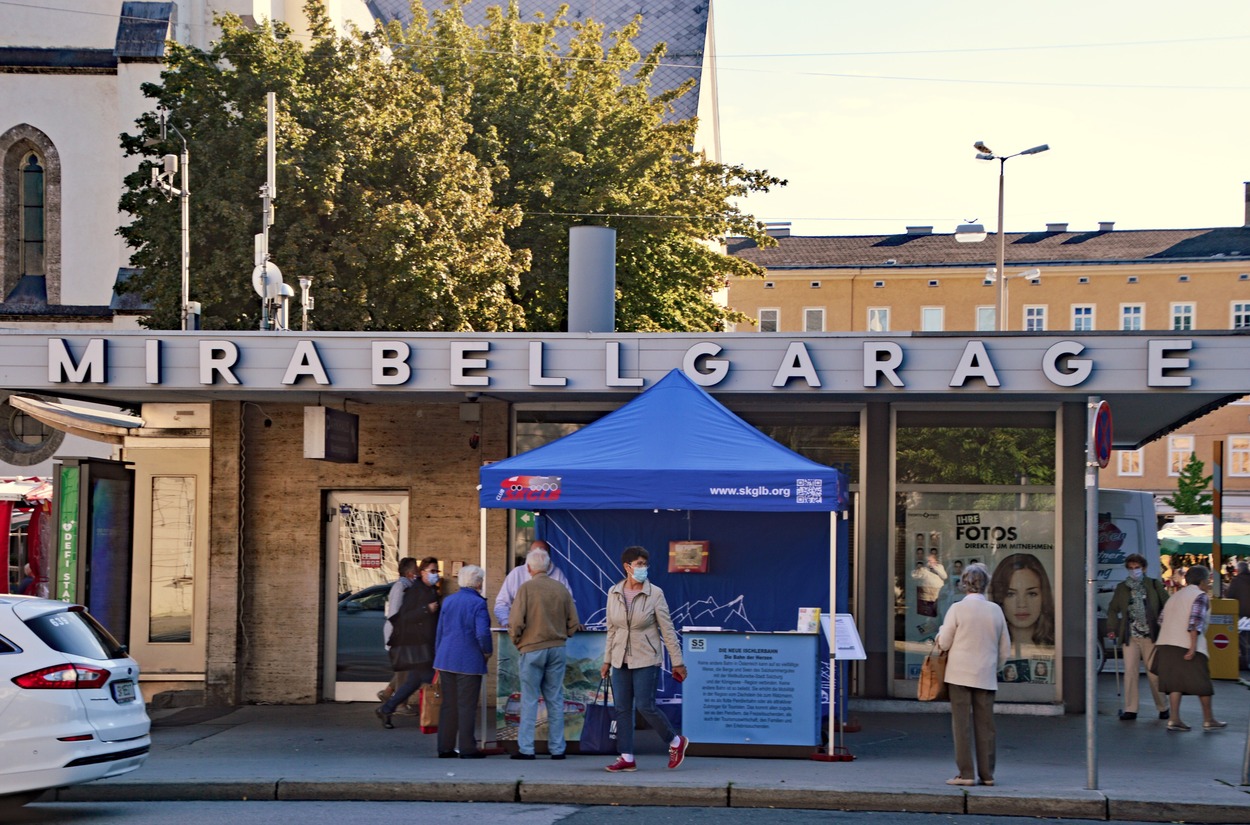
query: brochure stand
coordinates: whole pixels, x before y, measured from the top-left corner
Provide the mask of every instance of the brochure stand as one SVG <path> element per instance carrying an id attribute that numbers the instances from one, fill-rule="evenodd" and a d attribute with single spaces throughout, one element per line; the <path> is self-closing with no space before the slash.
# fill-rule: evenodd
<path id="1" fill-rule="evenodd" d="M 836 701 L 837 689 L 845 675 L 845 661 L 867 659 L 852 614 L 836 614 L 833 623 L 827 615 L 820 616 L 820 622 L 830 648 L 831 669 L 830 690 L 830 709 L 827 751 L 813 754 L 810 758 L 814 761 L 831 762 L 850 762 L 855 758 L 844 744 L 846 703 Z M 832 710 L 837 705 L 837 720 Z"/>

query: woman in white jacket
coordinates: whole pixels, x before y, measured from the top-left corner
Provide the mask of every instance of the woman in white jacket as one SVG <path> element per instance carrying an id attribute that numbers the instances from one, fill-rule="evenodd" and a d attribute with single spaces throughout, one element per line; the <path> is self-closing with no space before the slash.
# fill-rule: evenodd
<path id="1" fill-rule="evenodd" d="M 952 718 L 952 728 L 958 776 L 948 780 L 946 784 L 964 786 L 976 785 L 978 775 L 982 785 L 994 785 L 996 734 L 993 711 L 998 671 L 1010 654 L 1010 638 L 1006 621 L 1000 607 L 984 596 L 990 580 L 988 569 L 980 562 L 967 566 L 960 577 L 966 596 L 949 608 L 936 640 L 937 647 L 948 652 L 945 680 L 949 687 Z M 976 771 L 974 775 L 973 748 L 975 740 Z"/>

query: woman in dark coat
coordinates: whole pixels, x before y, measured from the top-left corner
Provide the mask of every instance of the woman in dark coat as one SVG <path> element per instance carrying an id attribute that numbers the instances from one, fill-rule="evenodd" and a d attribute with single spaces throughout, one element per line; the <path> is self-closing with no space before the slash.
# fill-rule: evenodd
<path id="1" fill-rule="evenodd" d="M 439 561 L 433 557 L 428 557 L 419 562 L 419 576 L 407 590 L 400 611 L 390 619 L 394 626 L 389 645 L 394 663 L 397 648 L 404 647 L 411 655 L 406 680 L 385 703 L 374 711 L 386 729 L 393 729 L 392 715 L 422 684 L 433 683 L 435 643 L 439 608 Z"/>

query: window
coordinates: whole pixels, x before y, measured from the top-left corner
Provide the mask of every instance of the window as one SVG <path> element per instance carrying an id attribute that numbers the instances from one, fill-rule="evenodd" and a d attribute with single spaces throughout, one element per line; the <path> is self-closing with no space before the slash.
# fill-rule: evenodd
<path id="1" fill-rule="evenodd" d="M 765 281 L 763 285 L 764 289 L 771 289 L 775 288 L 775 282 L 771 281 Z"/>
<path id="2" fill-rule="evenodd" d="M 1175 331 L 1187 331 L 1193 329 L 1194 307 L 1193 303 L 1178 303 L 1171 305 L 1171 319 L 1172 317 L 1171 329 Z"/>
<path id="3" fill-rule="evenodd" d="M 1250 475 L 1250 435 L 1242 434 L 1238 435 L 1229 435 L 1228 440 L 1228 463 L 1230 476 L 1246 477 Z"/>
<path id="4" fill-rule="evenodd" d="M 1024 306 L 1024 331 L 1044 331 L 1046 328 L 1046 307 L 1042 305 Z"/>
<path id="5" fill-rule="evenodd" d="M 157 476 L 152 478 L 152 545 L 150 580 L 149 641 L 161 643 L 192 643 L 195 572 L 194 544 L 196 481 L 195 476 Z"/>
<path id="6" fill-rule="evenodd" d="M 822 282 L 820 281 L 810 281 L 810 288 L 817 289 L 821 288 Z"/>
<path id="7" fill-rule="evenodd" d="M 992 306 L 980 306 L 976 308 L 976 331 L 993 331 L 997 329 L 996 307 Z"/>
<path id="8" fill-rule="evenodd" d="M 881 280 L 878 280 L 873 283 L 874 288 L 885 288 L 885 281 Z"/>
<path id="9" fill-rule="evenodd" d="M 804 332 L 823 332 L 825 321 L 825 308 L 804 308 Z"/>
<path id="10" fill-rule="evenodd" d="M 1139 331 L 1144 329 L 1144 306 L 1139 304 L 1132 305 L 1121 305 L 1121 320 L 1120 329 L 1126 331 Z"/>
<path id="11" fill-rule="evenodd" d="M 758 328 L 759 332 L 777 332 L 779 329 L 779 309 L 774 308 L 758 309 Z"/>
<path id="12" fill-rule="evenodd" d="M 867 328 L 869 332 L 885 332 L 890 330 L 889 308 L 878 308 L 868 308 L 868 315 Z"/>
<path id="13" fill-rule="evenodd" d="M 1178 281 L 1182 283 L 1186 283 L 1190 281 L 1190 275 L 1178 275 Z"/>
<path id="14" fill-rule="evenodd" d="M 921 312 L 921 331 L 942 331 L 944 328 L 944 307 L 922 307 Z"/>
<path id="15" fill-rule="evenodd" d="M 1074 305 L 1072 308 L 1072 330 L 1077 331 L 1092 331 L 1094 328 L 1094 311 L 1095 309 L 1093 305 Z"/>
<path id="16" fill-rule="evenodd" d="M 1143 450 L 1138 450 L 1132 450 L 1118 451 L 1118 458 L 1117 467 L 1119 476 L 1143 476 Z"/>
<path id="17" fill-rule="evenodd" d="M 1250 303 L 1242 302 L 1233 302 L 1232 307 L 1231 329 L 1250 329 Z"/>
<path id="18" fill-rule="evenodd" d="M 928 280 L 928 287 L 936 287 L 940 286 L 940 282 L 937 280 Z"/>
<path id="19" fill-rule="evenodd" d="M 1194 436 L 1171 436 L 1168 440 L 1168 475 L 1174 477 L 1179 476 L 1186 463 L 1194 452 Z"/>
<path id="20" fill-rule="evenodd" d="M 49 303 L 60 303 L 60 240 L 61 164 L 56 148 L 43 132 L 27 124 L 20 124 L 0 134 L 0 238 L 3 245 L 0 257 L 0 300 L 5 299 L 24 276 L 38 278 Z M 28 285 L 28 294 L 38 294 Z"/>
<path id="21" fill-rule="evenodd" d="M 1134 284 L 1138 283 L 1138 276 L 1128 276 L 1127 283 Z"/>
<path id="22" fill-rule="evenodd" d="M 1089 284 L 1089 276 L 1080 276 L 1078 279 L 1078 284 Z"/>

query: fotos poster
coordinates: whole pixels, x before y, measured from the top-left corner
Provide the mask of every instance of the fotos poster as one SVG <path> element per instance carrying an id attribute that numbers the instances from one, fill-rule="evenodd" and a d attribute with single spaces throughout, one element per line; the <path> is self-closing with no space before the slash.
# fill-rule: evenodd
<path id="1" fill-rule="evenodd" d="M 998 674 L 1000 683 L 1053 684 L 1056 628 L 1054 587 L 1055 575 L 1054 513 L 1050 511 L 941 510 L 910 508 L 905 521 L 908 572 L 903 575 L 906 611 L 907 679 L 918 679 L 921 663 L 937 634 L 949 606 L 964 597 L 959 582 L 965 567 L 977 561 L 986 565 L 992 578 L 986 596 L 1002 608 L 1011 638 L 1011 654 Z"/>

